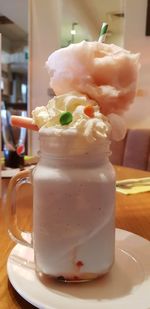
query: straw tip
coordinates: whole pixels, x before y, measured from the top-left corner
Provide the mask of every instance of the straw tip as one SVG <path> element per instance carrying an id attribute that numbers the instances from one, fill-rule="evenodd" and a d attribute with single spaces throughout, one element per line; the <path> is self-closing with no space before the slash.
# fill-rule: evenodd
<path id="1" fill-rule="evenodd" d="M 108 27 L 108 23 L 107 22 L 103 22 L 101 28 L 99 38 L 98 42 L 99 41 L 100 42 L 104 42 L 105 40 Z"/>
<path id="2" fill-rule="evenodd" d="M 102 26 L 108 26 L 108 23 L 106 22 L 102 22 Z"/>

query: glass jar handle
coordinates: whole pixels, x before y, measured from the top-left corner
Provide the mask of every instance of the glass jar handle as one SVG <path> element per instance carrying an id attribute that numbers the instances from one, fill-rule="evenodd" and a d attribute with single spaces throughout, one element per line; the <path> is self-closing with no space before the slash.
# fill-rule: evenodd
<path id="1" fill-rule="evenodd" d="M 29 247 L 33 247 L 32 242 L 32 233 L 28 232 L 24 232 L 20 230 L 17 223 L 16 204 L 15 191 L 17 186 L 19 185 L 28 184 L 26 183 L 31 184 L 31 171 L 28 170 L 24 170 L 16 175 L 17 176 L 12 177 L 9 183 L 6 198 L 6 214 L 8 230 L 9 235 L 11 239 L 17 243 L 19 243 L 25 245 Z"/>

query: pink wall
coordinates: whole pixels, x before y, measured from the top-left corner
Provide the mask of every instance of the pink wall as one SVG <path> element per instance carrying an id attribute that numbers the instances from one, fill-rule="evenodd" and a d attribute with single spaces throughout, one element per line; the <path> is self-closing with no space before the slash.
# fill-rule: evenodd
<path id="1" fill-rule="evenodd" d="M 124 47 L 133 52 L 139 52 L 141 55 L 141 67 L 139 76 L 139 80 L 138 89 L 142 89 L 144 95 L 140 97 L 136 97 L 129 111 L 125 113 L 124 117 L 129 128 L 150 128 L 150 36 L 145 36 L 146 18 L 147 0 L 125 0 L 125 12 Z"/>

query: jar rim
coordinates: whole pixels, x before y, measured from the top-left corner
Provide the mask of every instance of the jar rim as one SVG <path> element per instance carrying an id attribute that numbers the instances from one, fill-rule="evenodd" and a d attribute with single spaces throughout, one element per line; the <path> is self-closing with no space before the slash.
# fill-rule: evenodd
<path id="1" fill-rule="evenodd" d="M 50 134 L 40 134 L 40 147 L 41 153 L 45 153 L 45 155 L 58 156 L 63 156 L 68 157 L 73 156 L 88 155 L 86 154 L 92 155 L 97 154 L 100 156 L 106 154 L 104 155 L 109 155 L 110 153 L 110 140 L 107 138 L 101 138 L 93 140 L 89 140 L 84 136 L 80 134 L 64 134 L 60 135 L 56 134 L 52 134 L 52 130 Z"/>

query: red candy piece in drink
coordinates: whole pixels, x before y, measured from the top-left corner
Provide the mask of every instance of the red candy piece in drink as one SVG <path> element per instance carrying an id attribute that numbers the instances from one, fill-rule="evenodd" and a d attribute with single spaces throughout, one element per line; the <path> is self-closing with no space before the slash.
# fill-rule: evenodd
<path id="1" fill-rule="evenodd" d="M 80 267 L 79 268 L 83 266 L 85 264 L 80 260 L 76 262 L 76 266 Z"/>
<path id="2" fill-rule="evenodd" d="M 73 280 L 79 280 L 81 279 L 77 276 L 75 276 L 74 275 Z"/>
<path id="3" fill-rule="evenodd" d="M 94 115 L 94 110 L 93 106 L 89 105 L 84 108 L 84 112 L 87 116 L 92 118 Z"/>

